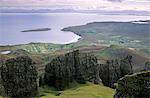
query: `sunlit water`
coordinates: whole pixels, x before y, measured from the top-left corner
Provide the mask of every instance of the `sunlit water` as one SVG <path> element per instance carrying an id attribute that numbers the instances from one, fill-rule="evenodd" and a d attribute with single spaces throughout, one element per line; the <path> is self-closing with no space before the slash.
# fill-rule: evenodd
<path id="1" fill-rule="evenodd" d="M 87 23 L 93 22 L 110 21 L 124 21 L 143 20 L 150 20 L 150 17 L 148 16 L 143 16 L 123 15 L 107 15 L 93 14 L 73 13 L 42 13 L 38 14 L 20 13 L 1 13 L 0 16 L 0 45 L 9 45 L 20 44 L 24 44 L 32 42 L 37 42 L 52 43 L 63 44 L 75 42 L 81 37 L 77 35 L 72 32 L 64 32 L 60 30 L 62 29 L 69 26 L 83 25 Z M 32 29 L 37 29 L 39 28 L 51 28 L 51 30 L 49 31 L 28 32 L 22 32 L 20 31 Z"/>

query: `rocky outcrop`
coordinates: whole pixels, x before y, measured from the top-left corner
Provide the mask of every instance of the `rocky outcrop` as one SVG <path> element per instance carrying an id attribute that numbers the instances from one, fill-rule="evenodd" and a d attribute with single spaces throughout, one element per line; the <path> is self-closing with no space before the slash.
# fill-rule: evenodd
<path id="1" fill-rule="evenodd" d="M 1 73 L 0 75 L 0 96 L 5 96 L 5 90 L 3 85 L 2 82 Z M 1 71 L 1 69 L 3 62 L 4 61 L 0 60 L 0 73 Z"/>
<path id="2" fill-rule="evenodd" d="M 105 63 L 107 64 L 99 64 L 97 63 L 97 59 L 95 56 L 88 53 L 84 53 L 78 50 L 74 51 L 58 57 L 54 59 L 48 64 L 46 66 L 45 70 L 45 74 L 44 78 L 45 83 L 51 86 L 55 86 L 57 89 L 61 90 L 67 86 L 69 86 L 69 83 L 73 81 L 75 81 L 79 83 L 84 83 L 87 81 L 89 81 L 97 84 L 101 83 L 101 79 L 102 79 L 102 83 L 106 86 L 108 86 L 114 88 L 114 83 L 116 83 L 118 79 L 128 74 L 132 74 L 133 70 L 132 69 L 132 56 L 128 56 L 123 59 L 119 60 L 117 59 L 113 60 L 109 60 Z"/>
<path id="3" fill-rule="evenodd" d="M 24 56 L 20 57 L 9 59 L 4 62 L 1 67 L 1 76 L 2 84 L 4 88 L 5 92 L 6 95 L 13 98 L 29 98 L 35 96 L 35 95 L 37 92 L 37 72 L 35 67 L 35 63 L 28 57 L 27 56 Z"/>
<path id="4" fill-rule="evenodd" d="M 133 68 L 132 61 L 132 56 L 127 56 L 127 57 L 121 60 L 120 61 L 120 67 L 121 77 L 125 76 L 124 75 L 130 74 L 134 73 L 133 72 L 132 66 Z"/>
<path id="5" fill-rule="evenodd" d="M 100 72 L 99 71 L 100 79 L 101 77 L 103 83 L 105 86 L 114 87 L 114 83 L 116 83 L 118 79 L 122 77 L 127 74 L 131 74 L 133 72 L 132 69 L 132 58 L 131 56 L 127 56 L 126 58 L 119 60 L 117 59 L 113 60 L 109 60 L 105 63 L 107 64 L 100 64 L 99 68 Z"/>
<path id="6" fill-rule="evenodd" d="M 149 98 L 150 94 L 150 70 L 148 71 L 143 72 L 132 74 L 134 75 L 127 75 L 124 77 L 120 79 L 119 78 L 118 85 L 116 91 L 116 93 L 114 97 L 117 98 Z"/>
<path id="7" fill-rule="evenodd" d="M 120 66 L 120 62 L 117 60 L 109 60 L 105 63 L 107 64 L 100 64 L 100 78 L 102 79 L 102 83 L 106 86 L 113 87 L 113 85 L 121 76 Z"/>
<path id="8" fill-rule="evenodd" d="M 101 79 L 99 77 L 99 72 L 98 68 L 97 59 L 94 55 L 87 53 L 82 53 L 78 50 L 71 52 L 64 55 L 58 57 L 54 59 L 48 64 L 46 66 L 45 71 L 45 75 L 44 80 L 45 78 L 45 83 L 51 86 L 55 86 L 58 90 L 61 90 L 67 86 L 69 86 L 69 83 L 73 81 L 75 81 L 79 83 L 86 83 L 84 82 L 89 81 L 97 84 L 101 83 Z"/>

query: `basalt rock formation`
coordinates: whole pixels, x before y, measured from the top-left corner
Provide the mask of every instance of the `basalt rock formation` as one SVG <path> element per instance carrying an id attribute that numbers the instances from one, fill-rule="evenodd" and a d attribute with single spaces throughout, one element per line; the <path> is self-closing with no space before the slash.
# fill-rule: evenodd
<path id="1" fill-rule="evenodd" d="M 100 73 L 99 71 L 100 78 L 101 78 L 103 83 L 105 86 L 114 87 L 114 83 L 116 83 L 118 79 L 124 76 L 124 75 L 131 74 L 133 72 L 132 67 L 132 58 L 131 56 L 127 56 L 126 58 L 119 60 L 117 59 L 113 60 L 109 60 L 105 63 L 107 64 L 100 64 L 99 69 Z"/>
<path id="2" fill-rule="evenodd" d="M 150 96 L 150 77 L 149 79 L 150 75 L 150 70 L 148 71 L 147 71 L 136 73 L 131 75 L 127 75 L 124 77 L 120 79 L 119 78 L 118 84 L 114 98 L 149 98 Z"/>
<path id="3" fill-rule="evenodd" d="M 55 86 L 58 90 L 61 90 L 67 86 L 69 86 L 69 83 L 73 81 L 75 81 L 79 83 L 84 83 L 87 81 L 98 84 L 101 83 L 101 79 L 102 79 L 102 83 L 106 86 L 108 86 L 114 88 L 114 83 L 116 83 L 118 79 L 128 74 L 132 74 L 133 70 L 132 69 L 132 56 L 127 56 L 126 58 L 119 60 L 118 59 L 114 60 L 109 60 L 105 63 L 107 64 L 98 64 L 97 62 L 97 58 L 93 55 L 89 53 L 84 53 L 78 50 L 71 52 L 61 56 L 59 56 L 51 61 L 50 63 L 46 65 L 44 79 L 45 83 L 51 86 Z"/>
<path id="4" fill-rule="evenodd" d="M 3 64 L 2 62 L 1 69 L 1 82 L 4 88 L 5 92 L 6 95 L 13 98 L 31 98 L 36 95 L 37 91 L 37 72 L 35 66 L 35 64 L 29 57 L 25 56 L 20 56 L 22 57 L 13 58 L 6 60 Z"/>
<path id="5" fill-rule="evenodd" d="M 45 83 L 51 86 L 55 86 L 58 90 L 61 90 L 64 89 L 67 85 L 68 87 L 70 82 L 75 81 L 79 83 L 85 83 L 86 81 L 90 81 L 90 82 L 98 84 L 101 83 L 101 80 L 99 76 L 99 73 L 97 59 L 94 55 L 87 53 L 82 53 L 78 50 L 71 52 L 64 55 L 58 57 L 54 59 L 48 64 L 46 66 L 45 71 L 45 75 L 44 80 L 45 78 Z"/>

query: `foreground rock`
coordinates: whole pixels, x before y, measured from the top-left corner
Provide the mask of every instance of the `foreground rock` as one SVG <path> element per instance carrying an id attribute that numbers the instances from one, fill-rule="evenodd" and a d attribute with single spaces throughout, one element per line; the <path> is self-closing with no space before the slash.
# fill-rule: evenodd
<path id="1" fill-rule="evenodd" d="M 58 90 L 62 90 L 63 89 L 67 86 L 69 86 L 69 83 L 73 81 L 75 81 L 79 83 L 86 83 L 84 82 L 89 81 L 97 84 L 101 83 L 101 80 L 99 76 L 99 72 L 98 68 L 97 59 L 95 56 L 88 53 L 81 53 L 81 52 L 77 50 L 72 52 L 71 52 L 64 55 L 58 57 L 54 59 L 48 64 L 46 65 L 45 72 L 45 83 L 51 86 L 55 86 Z"/>
<path id="2" fill-rule="evenodd" d="M 2 84 L 4 88 L 6 95 L 10 97 L 17 98 L 29 98 L 35 96 L 37 92 L 37 73 L 36 69 L 34 65 L 35 64 L 29 57 L 25 56 L 21 57 L 20 57 L 9 59 L 2 64 L 1 69 L 1 76 Z"/>
<path id="3" fill-rule="evenodd" d="M 132 74 L 134 75 L 128 75 L 122 78 L 118 81 L 118 86 L 116 90 L 115 98 L 149 98 L 150 94 L 150 70 L 148 71 L 143 72 Z"/>

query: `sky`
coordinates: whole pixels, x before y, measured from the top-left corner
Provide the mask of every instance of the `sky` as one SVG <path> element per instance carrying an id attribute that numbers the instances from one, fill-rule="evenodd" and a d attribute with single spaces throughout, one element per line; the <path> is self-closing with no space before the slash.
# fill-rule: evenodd
<path id="1" fill-rule="evenodd" d="M 78 9 L 87 9 L 91 10 L 95 9 L 108 10 L 129 10 L 146 11 L 150 11 L 150 0 L 0 0 L 0 7 L 26 7 L 39 8 L 37 7 L 42 8 L 61 8 Z"/>

